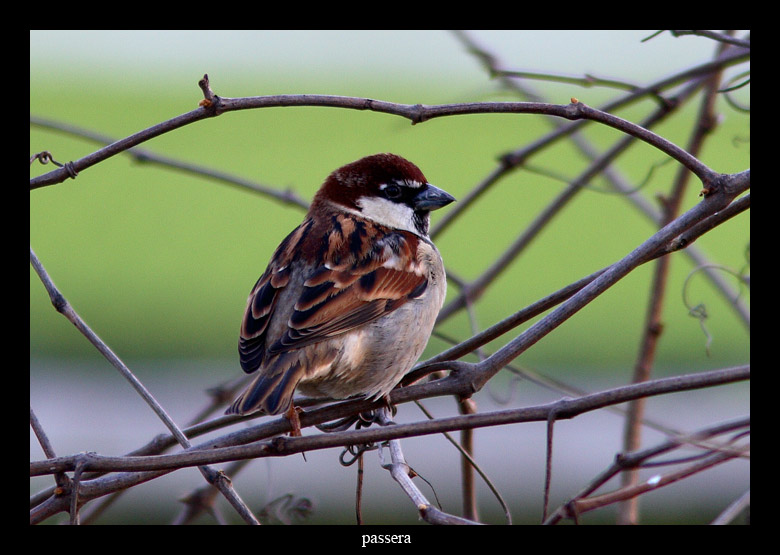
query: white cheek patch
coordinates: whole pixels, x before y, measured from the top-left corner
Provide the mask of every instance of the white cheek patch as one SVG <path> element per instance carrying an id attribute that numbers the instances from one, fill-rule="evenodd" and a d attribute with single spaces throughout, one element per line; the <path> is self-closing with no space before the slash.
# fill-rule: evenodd
<path id="1" fill-rule="evenodd" d="M 361 197 L 357 202 L 361 209 L 361 215 L 383 225 L 419 234 L 414 222 L 414 214 L 412 209 L 408 205 L 396 203 L 386 199 L 377 197 Z"/>

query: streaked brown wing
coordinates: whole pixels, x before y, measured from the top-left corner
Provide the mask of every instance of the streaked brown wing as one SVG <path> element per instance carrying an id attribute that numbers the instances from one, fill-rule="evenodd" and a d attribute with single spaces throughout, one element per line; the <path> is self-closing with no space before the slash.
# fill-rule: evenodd
<path id="1" fill-rule="evenodd" d="M 312 273 L 311 277 L 304 282 L 304 287 L 288 323 L 289 329 L 279 340 L 269 347 L 269 354 L 283 352 L 317 342 L 353 329 L 393 311 L 409 300 L 422 294 L 427 286 L 427 279 L 416 260 L 417 237 L 408 232 L 390 232 L 380 236 L 371 248 L 363 251 L 368 253 L 363 259 L 357 260 L 336 252 Z M 338 264 L 335 260 L 347 261 Z"/>
<path id="2" fill-rule="evenodd" d="M 243 370 L 248 373 L 254 372 L 264 361 L 267 354 L 267 341 L 266 332 L 278 298 L 279 291 L 288 285 L 290 278 L 291 264 L 300 244 L 304 241 L 313 224 L 312 220 L 308 218 L 286 237 L 276 250 L 266 270 L 256 283 L 249 295 L 240 331 L 239 346 L 240 363 Z"/>

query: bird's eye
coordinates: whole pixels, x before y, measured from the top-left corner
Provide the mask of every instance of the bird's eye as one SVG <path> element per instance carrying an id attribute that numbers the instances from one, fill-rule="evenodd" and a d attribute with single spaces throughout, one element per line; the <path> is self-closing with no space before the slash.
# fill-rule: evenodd
<path id="1" fill-rule="evenodd" d="M 401 188 L 397 185 L 392 183 L 385 186 L 383 190 L 385 196 L 389 199 L 397 199 L 401 197 L 402 193 Z"/>

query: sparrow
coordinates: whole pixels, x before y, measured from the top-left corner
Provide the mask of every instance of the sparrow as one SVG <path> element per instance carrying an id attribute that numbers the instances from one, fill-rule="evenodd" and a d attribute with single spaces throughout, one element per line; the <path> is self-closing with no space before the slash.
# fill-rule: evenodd
<path id="1" fill-rule="evenodd" d="M 395 154 L 376 154 L 350 163 L 332 172 L 318 190 L 302 223 L 283 240 L 250 293 L 241 325 L 238 349 L 242 370 L 257 376 L 227 410 L 226 414 L 247 414 L 259 411 L 272 415 L 285 412 L 293 425 L 293 435 L 301 435 L 296 410 L 291 401 L 295 390 L 309 397 L 342 399 L 362 394 L 371 399 L 385 398 L 417 361 L 426 346 L 446 294 L 446 275 L 441 255 L 428 236 L 430 212 L 452 203 L 455 197 L 430 184 L 416 165 Z"/>

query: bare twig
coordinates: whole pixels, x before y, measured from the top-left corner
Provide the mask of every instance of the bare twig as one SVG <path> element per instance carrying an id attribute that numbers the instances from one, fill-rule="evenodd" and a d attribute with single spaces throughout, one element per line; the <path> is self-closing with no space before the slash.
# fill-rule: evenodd
<path id="1" fill-rule="evenodd" d="M 164 409 L 140 381 L 121 360 L 80 317 L 56 287 L 31 247 L 30 258 L 32 265 L 45 287 L 56 310 L 65 316 L 93 345 L 130 383 L 136 391 L 152 409 L 162 421 L 183 448 L 192 446 L 187 438 Z M 252 524 L 259 524 L 255 517 L 221 473 L 202 465 L 199 470 L 211 484 L 216 486 L 246 521 Z M 71 495 L 74 504 L 70 509 L 71 517 L 76 519 L 74 511 L 79 507 L 75 500 L 80 490 L 76 484 Z M 89 466 L 87 462 L 80 458 L 79 474 Z"/>
<path id="2" fill-rule="evenodd" d="M 634 367 L 633 383 L 648 380 L 654 363 L 657 347 L 663 327 L 662 316 L 671 257 L 661 257 L 655 264 L 653 280 L 644 328 L 637 361 Z M 704 143 L 705 137 L 711 133 L 715 119 L 714 108 L 717 88 L 721 78 L 721 72 L 716 72 L 708 77 L 701 105 L 687 149 L 691 154 L 698 155 Z M 638 399 L 629 403 L 624 432 L 624 451 L 635 451 L 641 446 L 642 422 L 644 418 L 645 400 Z M 663 218 L 661 225 L 669 223 L 678 215 L 691 173 L 684 171 L 678 171 L 671 193 L 663 200 L 662 206 Z M 638 522 L 638 497 L 633 497 L 620 505 L 618 513 L 618 524 L 634 524 Z M 638 472 L 629 469 L 621 475 L 624 488 L 634 485 L 638 479 Z"/>
<path id="3" fill-rule="evenodd" d="M 600 474 L 571 500 L 561 506 L 546 519 L 545 524 L 554 524 L 567 517 L 576 518 L 584 512 L 616 502 L 626 500 L 695 474 L 713 466 L 747 454 L 748 447 L 733 447 L 730 441 L 723 445 L 715 444 L 710 440 L 715 436 L 736 431 L 749 430 L 750 418 L 742 418 L 733 421 L 709 427 L 688 436 L 679 436 L 671 438 L 656 446 L 640 451 L 618 455 L 614 463 Z M 705 456 L 696 459 L 689 465 L 665 475 L 656 475 L 639 485 L 623 487 L 611 493 L 590 497 L 593 493 L 617 474 L 626 469 L 648 465 L 652 460 L 682 446 L 699 446 L 705 450 Z"/>
<path id="4" fill-rule="evenodd" d="M 650 259 L 667 244 L 682 233 L 701 221 L 723 209 L 737 196 L 749 187 L 750 175 L 749 170 L 743 173 L 718 178 L 703 201 L 661 229 L 620 261 L 611 266 L 546 317 L 535 324 L 484 361 L 474 365 L 469 372 L 473 381 L 474 392 L 478 390 L 496 373 L 507 364 L 626 275 L 634 268 Z"/>
<path id="5" fill-rule="evenodd" d="M 379 451 L 380 463 L 382 467 L 388 470 L 393 478 L 400 486 L 416 507 L 423 519 L 432 524 L 478 524 L 477 522 L 445 513 L 431 504 L 411 479 L 415 474 L 406 462 L 402 452 L 400 442 L 396 439 L 387 441 L 387 445 L 391 458 L 390 462 L 386 463 L 384 459 L 384 451 L 380 445 Z M 380 424 L 386 426 L 393 424 L 387 416 L 386 411 L 380 411 L 383 416 L 380 420 Z"/>
<path id="6" fill-rule="evenodd" d="M 737 38 L 728 34 L 720 33 L 714 31 L 704 30 L 669 30 L 670 34 L 676 37 L 690 35 L 706 37 L 711 39 L 717 41 L 727 44 L 735 45 L 740 47 L 750 49 L 750 39 L 743 39 Z"/>
<path id="7" fill-rule="evenodd" d="M 572 143 L 589 159 L 594 160 L 598 157 L 597 150 L 577 131 L 586 121 L 565 122 L 559 118 L 546 118 L 556 126 L 554 131 L 526 146 L 502 156 L 498 167 L 483 180 L 440 219 L 432 231 L 432 236 L 439 234 L 502 178 L 521 167 L 525 167 L 529 159 L 562 138 L 571 137 Z M 686 81 L 697 81 L 704 85 L 711 74 L 719 72 L 726 67 L 749 59 L 749 49 L 730 49 L 719 54 L 715 60 L 685 70 L 645 86 L 601 106 L 603 111 L 611 111 L 627 106 L 648 95 L 657 96 L 663 91 Z M 498 75 L 503 85 L 523 98 L 542 102 L 542 97 L 530 90 L 526 84 L 520 85 L 518 80 L 502 77 L 504 71 L 496 56 L 480 46 L 465 32 L 455 31 L 456 37 L 464 43 L 468 50 L 480 59 L 492 76 Z M 603 168 L 603 176 L 610 181 L 611 185 L 653 222 L 662 225 L 663 214 L 659 213 L 643 197 L 629 193 L 637 187 L 627 184 L 614 168 L 607 166 Z M 731 287 L 716 272 L 706 271 L 707 277 L 723 295 L 744 322 L 749 324 L 749 314 Z M 706 258 L 697 248 L 686 250 L 686 255 L 691 258 L 695 265 L 704 266 L 707 262 Z M 679 106 L 690 94 L 678 94 L 674 99 L 662 99 L 661 107 L 667 109 Z M 473 284 L 467 285 L 470 294 L 478 293 L 484 281 L 497 272 L 490 269 Z M 461 297 L 445 306 L 445 316 L 463 303 Z M 507 253 L 519 254 L 523 247 L 519 239 Z M 689 85 L 688 90 L 692 92 L 698 88 Z"/>
<path id="8" fill-rule="evenodd" d="M 649 395 L 658 395 L 726 384 L 750 378 L 750 368 L 745 366 L 655 380 L 616 388 L 574 399 L 565 399 L 546 405 L 445 418 L 409 424 L 400 424 L 378 428 L 292 438 L 276 435 L 289 428 L 289 422 L 284 418 L 237 432 L 194 446 L 180 454 L 136 457 L 111 457 L 92 455 L 88 466 L 93 470 L 123 472 L 118 475 L 95 479 L 81 485 L 80 499 L 86 501 L 154 479 L 182 467 L 269 456 L 274 457 L 347 445 L 356 445 L 457 430 L 535 421 L 547 421 L 552 412 L 560 419 L 569 419 L 583 413 Z M 303 414 L 301 420 L 303 427 L 353 414 L 383 407 L 383 403 L 357 400 L 343 402 Z M 393 404 L 451 393 L 461 389 L 454 375 L 436 382 L 394 390 L 390 399 Z M 30 476 L 36 476 L 73 470 L 78 460 L 77 456 L 30 463 Z M 36 507 L 31 514 L 31 523 L 38 522 L 68 508 L 61 498 L 51 497 Z M 445 383 L 454 384 L 453 388 L 441 387 Z M 274 436 L 273 441 L 257 441 Z"/>
<path id="9" fill-rule="evenodd" d="M 309 203 L 292 190 L 282 190 L 211 168 L 165 156 L 135 146 L 125 152 L 140 163 L 150 163 L 177 170 L 200 177 L 212 179 L 216 181 L 252 191 L 269 197 L 280 202 L 298 207 L 307 210 Z M 53 120 L 31 116 L 30 124 L 41 128 L 54 130 L 107 145 L 116 142 L 115 139 L 96 132 Z"/>
<path id="10" fill-rule="evenodd" d="M 549 404 L 428 420 L 407 424 L 398 424 L 381 427 L 300 437 L 277 436 L 279 428 L 272 423 L 264 424 L 197 445 L 179 454 L 136 457 L 115 457 L 94 455 L 89 465 L 93 470 L 156 473 L 178 469 L 183 467 L 260 457 L 281 456 L 348 445 L 357 445 L 463 429 L 531 422 L 546 422 L 553 413 L 558 420 L 573 418 L 581 414 L 641 397 L 667 394 L 727 384 L 750 379 L 750 366 L 736 367 L 659 379 L 614 388 L 576 398 L 565 398 Z M 357 400 L 344 402 L 302 414 L 301 427 L 332 419 L 333 413 L 342 416 L 352 414 L 356 406 L 363 412 L 384 406 L 381 402 Z M 392 404 L 452 393 L 435 382 L 395 390 L 391 396 Z M 77 458 L 72 456 L 30 463 L 30 476 L 51 474 L 55 472 L 73 470 Z M 88 494 L 104 495 L 119 487 L 126 487 L 158 476 L 129 476 L 123 478 L 124 484 L 114 477 L 108 490 L 100 488 L 97 480 L 92 480 Z M 258 440 L 274 437 L 265 443 Z"/>
<path id="11" fill-rule="evenodd" d="M 713 520 L 711 524 L 716 525 L 724 525 L 729 524 L 741 513 L 748 507 L 750 506 L 750 491 L 748 490 L 721 513 L 717 518 Z"/>
<path id="12" fill-rule="evenodd" d="M 637 125 L 603 111 L 588 107 L 575 99 L 568 105 L 562 105 L 534 102 L 479 102 L 437 105 L 402 104 L 364 98 L 323 95 L 279 95 L 238 98 L 227 98 L 214 95 L 208 104 L 117 141 L 81 159 L 68 163 L 71 170 L 61 168 L 30 180 L 30 188 L 34 189 L 59 183 L 72 176 L 72 171 L 79 172 L 146 141 L 200 120 L 230 111 L 274 107 L 307 106 L 334 107 L 358 110 L 367 110 L 396 115 L 408 119 L 414 124 L 441 117 L 470 114 L 510 113 L 525 114 L 546 114 L 573 120 L 589 120 L 596 121 L 636 137 L 657 148 L 685 165 L 705 182 L 715 174 L 702 163 L 669 141 Z"/>

